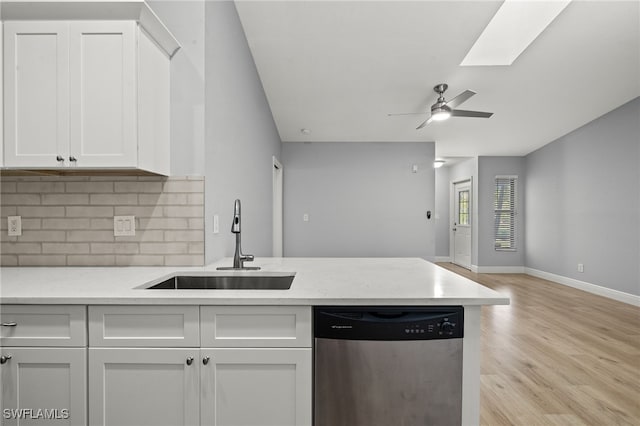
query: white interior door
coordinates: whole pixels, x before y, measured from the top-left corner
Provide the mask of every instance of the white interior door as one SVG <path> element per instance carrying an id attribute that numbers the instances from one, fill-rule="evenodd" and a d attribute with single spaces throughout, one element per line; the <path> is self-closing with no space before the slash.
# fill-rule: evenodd
<path id="1" fill-rule="evenodd" d="M 273 257 L 283 257 L 283 165 L 273 156 Z"/>
<path id="2" fill-rule="evenodd" d="M 471 210 L 471 204 L 472 200 L 471 193 L 471 182 L 469 181 L 455 183 L 453 192 L 454 198 L 454 216 L 452 221 L 453 225 L 452 229 L 453 237 L 453 263 L 466 268 L 470 270 L 471 264 L 471 237 L 472 233 Z"/>

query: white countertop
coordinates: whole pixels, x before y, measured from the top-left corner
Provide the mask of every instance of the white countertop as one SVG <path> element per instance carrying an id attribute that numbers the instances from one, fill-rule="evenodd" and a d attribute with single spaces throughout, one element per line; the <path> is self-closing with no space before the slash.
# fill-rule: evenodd
<path id="1" fill-rule="evenodd" d="M 508 297 L 426 261 L 416 258 L 259 258 L 246 266 L 261 266 L 261 271 L 241 272 L 245 274 L 259 274 L 263 272 L 296 272 L 291 289 L 285 290 L 147 290 L 139 287 L 178 272 L 193 273 L 238 274 L 231 271 L 216 271 L 217 266 L 231 266 L 231 259 L 225 259 L 204 267 L 16 267 L 0 268 L 0 304 L 146 304 L 169 305 L 478 305 L 509 304 Z"/>

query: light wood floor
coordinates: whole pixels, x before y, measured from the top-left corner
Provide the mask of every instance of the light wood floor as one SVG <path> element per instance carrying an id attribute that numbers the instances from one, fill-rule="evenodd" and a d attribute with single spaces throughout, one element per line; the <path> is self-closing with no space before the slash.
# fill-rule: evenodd
<path id="1" fill-rule="evenodd" d="M 509 296 L 512 303 L 508 306 L 482 307 L 481 396 L 481 424 L 489 426 L 510 425 L 532 426 L 537 425 L 640 425 L 640 308 L 530 276 L 519 274 L 475 274 L 449 263 L 439 263 L 439 265 Z"/>

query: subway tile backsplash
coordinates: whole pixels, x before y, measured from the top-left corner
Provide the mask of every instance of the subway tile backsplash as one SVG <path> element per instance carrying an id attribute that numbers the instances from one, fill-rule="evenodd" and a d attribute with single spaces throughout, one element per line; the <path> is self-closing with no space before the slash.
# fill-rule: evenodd
<path id="1" fill-rule="evenodd" d="M 12 177 L 1 177 L 0 188 L 0 266 L 198 266 L 204 264 L 204 177 L 126 177 L 90 176 Z M 113 236 L 113 215 L 135 216 L 136 236 Z M 22 235 L 14 238 L 7 235 L 7 216 L 22 216 Z"/>

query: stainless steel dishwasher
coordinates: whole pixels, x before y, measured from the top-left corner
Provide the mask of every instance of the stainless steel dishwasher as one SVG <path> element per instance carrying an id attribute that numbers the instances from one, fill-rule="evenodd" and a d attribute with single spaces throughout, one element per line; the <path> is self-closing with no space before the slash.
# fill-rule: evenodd
<path id="1" fill-rule="evenodd" d="M 314 307 L 314 426 L 445 426 L 461 424 L 462 390 L 463 308 L 459 306 L 399 307 L 359 307 Z"/>

